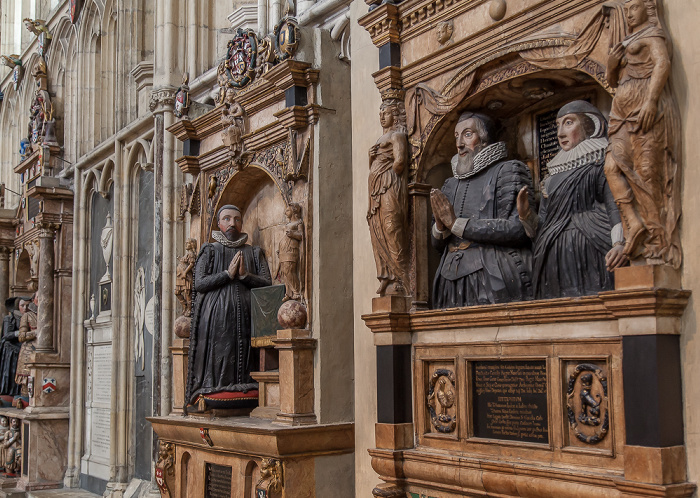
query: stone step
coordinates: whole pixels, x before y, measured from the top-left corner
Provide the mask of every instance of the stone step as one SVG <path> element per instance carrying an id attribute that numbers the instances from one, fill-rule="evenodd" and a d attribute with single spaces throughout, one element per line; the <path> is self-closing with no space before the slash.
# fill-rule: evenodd
<path id="1" fill-rule="evenodd" d="M 0 489 L 0 498 L 26 498 L 26 492 L 17 488 L 6 488 L 4 489 Z"/>
<path id="2" fill-rule="evenodd" d="M 65 488 L 59 488 L 61 489 L 39 490 L 26 492 L 26 498 L 99 498 L 101 496 L 81 489 Z"/>

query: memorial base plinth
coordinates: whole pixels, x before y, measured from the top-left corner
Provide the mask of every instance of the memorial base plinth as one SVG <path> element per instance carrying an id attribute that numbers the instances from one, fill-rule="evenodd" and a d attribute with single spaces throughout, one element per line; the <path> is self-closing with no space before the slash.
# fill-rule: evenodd
<path id="1" fill-rule="evenodd" d="M 173 443 L 175 447 L 174 475 L 167 478 L 170 496 L 204 497 L 209 495 L 212 486 L 229 488 L 231 497 L 257 496 L 255 489 L 261 481 L 261 468 L 267 476 L 278 461 L 281 469 L 282 490 L 267 494 L 271 497 L 289 498 L 303 496 L 316 496 L 317 476 L 333 475 L 333 459 L 338 459 L 354 451 L 354 425 L 350 423 L 287 427 L 265 420 L 242 417 L 204 421 L 190 417 L 170 416 L 148 418 L 161 441 Z"/>
<path id="2" fill-rule="evenodd" d="M 68 436 L 68 408 L 30 408 L 23 410 L 12 408 L 0 408 L 0 416 L 20 419 L 22 431 L 22 441 L 21 445 L 23 454 L 21 473 L 15 484 L 16 489 L 28 491 L 63 487 L 64 474 L 67 466 L 67 457 L 66 452 Z"/>
<path id="3" fill-rule="evenodd" d="M 683 410 L 680 369 L 679 322 L 691 293 L 665 285 L 678 284 L 677 273 L 665 267 L 632 267 L 617 271 L 618 289 L 593 296 L 444 310 L 405 312 L 373 306 L 374 312 L 362 317 L 374 334 L 379 367 L 393 360 L 398 366 L 410 360 L 413 379 L 409 386 L 413 412 L 409 416 L 400 410 L 404 397 L 397 396 L 405 378 L 398 367 L 380 374 L 377 389 L 396 396 L 392 406 L 378 405 L 378 423 L 375 427 L 375 449 L 370 450 L 372 466 L 385 484 L 374 487 L 373 496 L 423 496 L 444 498 L 462 496 L 535 496 L 539 498 L 655 496 L 691 497 L 696 485 L 686 482 L 687 461 L 683 441 Z"/>

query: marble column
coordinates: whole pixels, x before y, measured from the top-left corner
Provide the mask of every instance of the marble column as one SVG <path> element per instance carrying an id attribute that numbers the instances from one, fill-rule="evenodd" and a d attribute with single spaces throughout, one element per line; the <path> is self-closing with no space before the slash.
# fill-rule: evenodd
<path id="1" fill-rule="evenodd" d="M 4 306 L 4 302 L 9 296 L 10 270 L 9 260 L 12 249 L 8 247 L 0 247 L 0 306 Z M 4 315 L 4 307 L 1 308 Z"/>
<path id="2" fill-rule="evenodd" d="M 38 276 L 39 280 L 38 289 L 38 305 L 37 322 L 38 328 L 36 346 L 36 352 L 52 352 L 54 348 L 54 328 L 53 324 L 54 314 L 54 277 L 55 261 L 54 238 L 59 225 L 52 223 L 38 223 L 39 233 L 39 261 Z"/>

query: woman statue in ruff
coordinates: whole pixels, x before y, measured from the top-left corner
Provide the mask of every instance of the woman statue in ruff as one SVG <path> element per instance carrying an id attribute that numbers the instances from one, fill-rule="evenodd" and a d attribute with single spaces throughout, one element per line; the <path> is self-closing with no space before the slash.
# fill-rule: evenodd
<path id="1" fill-rule="evenodd" d="M 678 226 L 680 214 L 680 178 L 678 164 L 680 129 L 679 113 L 672 96 L 668 82 L 671 66 L 669 40 L 658 17 L 655 0 L 626 0 L 623 5 L 626 30 L 612 30 L 611 48 L 607 68 L 607 80 L 616 91 L 610 115 L 610 146 L 605 165 L 605 173 L 625 224 L 626 243 L 623 252 L 633 260 L 644 260 L 651 264 L 669 264 L 676 268 L 682 263 Z M 623 39 L 614 39 L 614 34 L 627 32 Z"/>
<path id="2" fill-rule="evenodd" d="M 405 110 L 402 92 L 395 90 L 387 90 L 382 96 L 383 102 L 380 108 L 380 120 L 384 133 L 369 150 L 369 207 L 367 216 L 377 271 L 377 278 L 381 282 L 377 292 L 381 297 L 387 294 L 405 296 L 405 274 L 408 256 L 406 231 L 407 215 L 407 188 L 406 171 L 408 163 L 408 147 Z"/>
<path id="3" fill-rule="evenodd" d="M 628 262 L 623 253 L 623 232 L 619 214 L 604 174 L 604 163 L 608 141 L 606 137 L 607 121 L 596 107 L 585 101 L 574 101 L 562 107 L 557 116 L 558 137 L 561 150 L 547 166 L 549 174 L 543 182 L 542 197 L 538 216 L 530 209 L 526 186 L 520 191 L 517 201 L 518 213 L 528 236 L 534 240 L 533 275 L 535 298 L 540 299 L 589 295 L 614 288 L 612 270 Z"/>

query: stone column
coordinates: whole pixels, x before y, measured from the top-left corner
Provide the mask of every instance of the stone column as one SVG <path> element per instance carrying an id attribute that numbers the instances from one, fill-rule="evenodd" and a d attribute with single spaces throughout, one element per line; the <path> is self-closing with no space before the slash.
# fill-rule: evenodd
<path id="1" fill-rule="evenodd" d="M 0 247 L 0 307 L 4 305 L 5 300 L 9 297 L 10 269 L 9 261 L 12 248 L 6 247 Z M 3 307 L 2 311 L 3 315 L 5 311 Z"/>
<path id="2" fill-rule="evenodd" d="M 53 324 L 54 312 L 54 277 L 55 261 L 54 238 L 59 225 L 52 223 L 39 223 L 37 226 L 39 230 L 39 261 L 38 276 L 39 280 L 38 289 L 39 300 L 38 304 L 37 323 L 38 327 L 36 345 L 36 352 L 52 352 L 54 348 L 54 328 Z"/>

